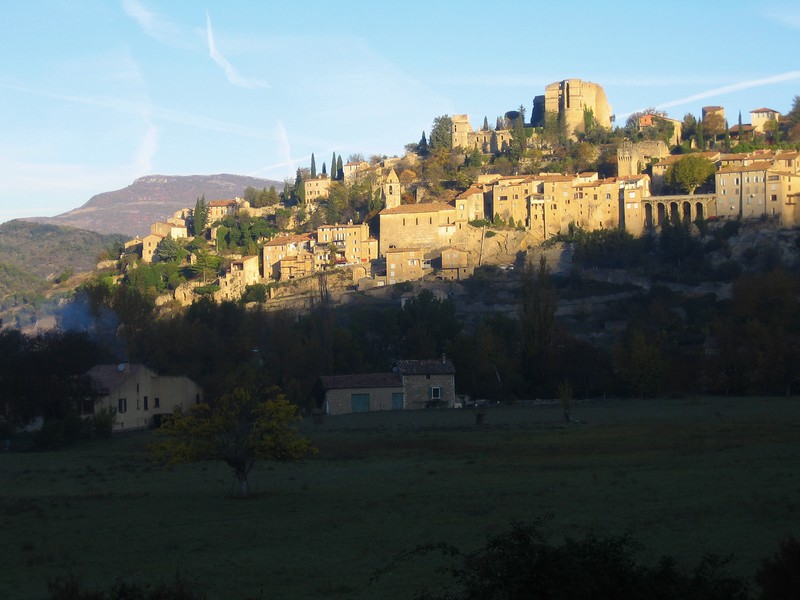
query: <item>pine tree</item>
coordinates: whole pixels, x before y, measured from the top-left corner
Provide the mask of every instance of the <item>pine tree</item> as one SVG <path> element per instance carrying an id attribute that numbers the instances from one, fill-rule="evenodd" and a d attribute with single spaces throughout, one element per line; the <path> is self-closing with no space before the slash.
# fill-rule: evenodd
<path id="1" fill-rule="evenodd" d="M 312 179 L 317 177 L 316 176 L 316 166 L 314 153 L 312 153 L 311 156 L 311 161 L 310 174 Z"/>

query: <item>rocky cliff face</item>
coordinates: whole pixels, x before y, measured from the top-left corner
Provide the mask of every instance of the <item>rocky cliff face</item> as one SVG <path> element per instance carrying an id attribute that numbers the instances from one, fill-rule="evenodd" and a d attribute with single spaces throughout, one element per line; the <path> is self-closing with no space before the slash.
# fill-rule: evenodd
<path id="1" fill-rule="evenodd" d="M 151 224 L 165 219 L 181 208 L 194 206 L 197 199 L 204 194 L 206 200 L 225 199 L 241 196 L 248 185 L 260 189 L 275 186 L 276 190 L 281 191 L 284 183 L 277 181 L 230 174 L 179 176 L 152 175 L 139 178 L 125 188 L 95 195 L 81 207 L 55 217 L 28 219 L 36 222 L 70 226 L 105 234 L 116 233 L 131 237 L 149 235 Z"/>

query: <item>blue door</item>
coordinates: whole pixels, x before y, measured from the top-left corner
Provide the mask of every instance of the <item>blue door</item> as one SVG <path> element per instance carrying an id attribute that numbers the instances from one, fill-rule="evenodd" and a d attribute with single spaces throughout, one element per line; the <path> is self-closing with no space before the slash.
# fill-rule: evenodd
<path id="1" fill-rule="evenodd" d="M 365 394 L 351 394 L 351 409 L 353 413 L 362 412 L 369 412 L 370 408 L 370 397 L 369 392 Z"/>
<path id="2" fill-rule="evenodd" d="M 404 392 L 393 392 L 392 395 L 392 410 L 404 410 Z"/>

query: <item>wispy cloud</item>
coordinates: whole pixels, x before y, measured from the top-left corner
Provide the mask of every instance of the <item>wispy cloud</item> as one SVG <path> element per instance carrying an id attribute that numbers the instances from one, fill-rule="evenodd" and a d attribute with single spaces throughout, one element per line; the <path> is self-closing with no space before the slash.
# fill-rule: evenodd
<path id="1" fill-rule="evenodd" d="M 159 131 L 146 113 L 144 116 L 146 129 L 136 150 L 133 163 L 135 171 L 142 174 L 147 174 L 152 172 L 153 168 L 153 159 L 157 152 L 158 146 Z"/>
<path id="2" fill-rule="evenodd" d="M 217 120 L 174 109 L 154 106 L 148 108 L 148 117 L 195 128 L 242 137 L 275 141 L 275 135 L 265 130 L 256 128 Z M 107 96 L 99 96 L 76 94 L 54 89 L 44 89 L 0 81 L 0 89 L 7 89 L 39 96 L 95 107 L 102 108 L 137 116 L 142 115 L 142 104 L 127 99 Z"/>
<path id="3" fill-rule="evenodd" d="M 765 16 L 770 19 L 778 22 L 793 29 L 800 30 L 800 13 L 795 6 L 790 7 L 786 5 L 783 5 L 779 8 L 774 8 L 766 12 Z"/>
<path id="4" fill-rule="evenodd" d="M 768 77 L 744 81 L 700 92 L 687 97 L 682 98 L 659 104 L 655 108 L 663 109 L 686 104 L 700 100 L 749 89 L 800 79 L 800 70 L 780 74 Z"/>
<path id="5" fill-rule="evenodd" d="M 145 33 L 149 36 L 162 42 L 171 43 L 175 42 L 179 37 L 179 31 L 177 27 L 162 19 L 153 12 L 149 10 L 137 0 L 122 0 L 122 7 L 125 13 L 130 17 L 135 20 Z"/>
<path id="6" fill-rule="evenodd" d="M 655 105 L 656 109 L 662 110 L 728 94 L 750 89 L 787 82 L 800 79 L 800 71 L 792 71 L 768 77 L 743 81 L 710 89 L 685 97 L 669 101 Z M 626 118 L 635 111 L 616 115 L 618 119 L 622 119 Z M 644 106 L 637 110 L 645 110 Z"/>
<path id="7" fill-rule="evenodd" d="M 257 79 L 246 78 L 239 74 L 227 59 L 221 54 L 217 48 L 211 22 L 210 15 L 206 12 L 206 35 L 209 53 L 210 56 L 215 63 L 222 68 L 229 82 L 233 85 L 248 89 L 261 89 L 270 87 L 268 83 Z"/>
<path id="8" fill-rule="evenodd" d="M 297 160 L 292 158 L 291 146 L 289 141 L 288 134 L 282 121 L 278 121 L 276 125 L 279 150 L 281 161 L 277 163 L 268 165 L 249 173 L 250 176 L 258 177 L 267 175 L 274 171 L 278 171 L 284 174 L 288 172 L 293 173 L 296 169 Z"/>

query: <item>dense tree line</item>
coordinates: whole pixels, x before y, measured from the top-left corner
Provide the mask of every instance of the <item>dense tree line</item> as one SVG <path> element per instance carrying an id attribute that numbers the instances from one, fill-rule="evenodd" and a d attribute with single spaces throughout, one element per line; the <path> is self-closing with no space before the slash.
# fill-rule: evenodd
<path id="1" fill-rule="evenodd" d="M 4 330 L 0 342 L 0 398 L 4 413 L 20 424 L 37 416 L 54 421 L 66 417 L 65 406 L 77 410 L 78 396 L 90 391 L 81 377 L 95 362 L 142 361 L 161 374 L 186 375 L 203 386 L 209 398 L 238 387 L 250 390 L 280 389 L 291 402 L 310 412 L 321 400 L 317 386 L 319 375 L 388 371 L 397 358 L 437 358 L 444 352 L 455 362 L 457 391 L 479 398 L 509 401 L 518 398 L 557 398 L 566 384 L 576 398 L 618 395 L 637 397 L 696 393 L 787 394 L 796 392 L 800 341 L 800 276 L 780 269 L 742 275 L 733 283 L 731 299 L 717 302 L 712 296 L 688 297 L 658 285 L 614 301 L 601 318 L 626 324 L 610 346 L 596 346 L 573 335 L 555 315 L 558 297 L 583 284 L 578 277 L 553 277 L 544 262 L 519 274 L 518 315 L 487 314 L 469 326 L 458 316 L 454 302 L 423 291 L 403 307 L 379 305 L 350 310 L 321 303 L 304 315 L 200 298 L 182 313 L 155 319 L 154 297 L 135 288 L 99 281 L 84 287 L 62 315 L 63 332 L 26 336 L 14 330 Z"/>

